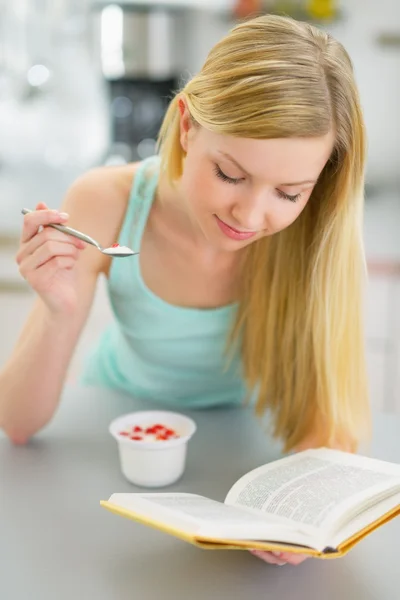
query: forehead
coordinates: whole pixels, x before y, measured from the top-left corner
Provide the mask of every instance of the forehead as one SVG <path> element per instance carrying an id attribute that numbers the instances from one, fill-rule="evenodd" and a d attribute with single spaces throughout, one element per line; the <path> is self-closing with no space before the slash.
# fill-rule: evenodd
<path id="1" fill-rule="evenodd" d="M 308 138 L 252 139 L 226 136 L 205 131 L 204 139 L 205 147 L 212 157 L 222 161 L 227 165 L 231 162 L 224 156 L 228 153 L 247 173 L 257 178 L 280 182 L 294 182 L 317 179 L 331 153 L 335 140 L 332 132 L 320 137 Z"/>

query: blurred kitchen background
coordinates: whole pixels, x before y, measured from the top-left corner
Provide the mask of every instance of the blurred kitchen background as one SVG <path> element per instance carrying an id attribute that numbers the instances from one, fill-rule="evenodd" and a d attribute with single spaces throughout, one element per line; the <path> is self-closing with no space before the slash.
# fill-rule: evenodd
<path id="1" fill-rule="evenodd" d="M 34 297 L 19 275 L 14 260 L 22 218 L 19 210 L 42 201 L 55 208 L 59 206 L 68 187 L 79 174 L 95 166 L 117 164 L 141 159 L 154 153 L 156 135 L 171 93 L 199 69 L 209 49 L 238 19 L 253 11 L 261 3 L 257 0 L 121 0 L 113 3 L 101 0 L 0 0 L 0 366 L 11 352 Z M 373 406 L 400 412 L 400 9 L 399 0 L 298 0 L 274 1 L 262 0 L 262 10 L 293 15 L 324 27 L 344 43 L 354 62 L 368 129 L 369 145 L 365 223 L 365 239 L 369 273 L 366 315 L 368 365 Z M 100 281 L 97 299 L 70 369 L 70 379 L 76 378 L 82 355 L 111 315 L 104 289 L 104 282 Z"/>

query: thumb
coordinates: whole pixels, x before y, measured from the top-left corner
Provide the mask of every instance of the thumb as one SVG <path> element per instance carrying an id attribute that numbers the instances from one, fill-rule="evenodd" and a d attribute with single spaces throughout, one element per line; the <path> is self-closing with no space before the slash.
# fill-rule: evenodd
<path id="1" fill-rule="evenodd" d="M 36 210 L 48 210 L 48 208 L 46 204 L 42 202 L 39 202 L 36 206 Z"/>

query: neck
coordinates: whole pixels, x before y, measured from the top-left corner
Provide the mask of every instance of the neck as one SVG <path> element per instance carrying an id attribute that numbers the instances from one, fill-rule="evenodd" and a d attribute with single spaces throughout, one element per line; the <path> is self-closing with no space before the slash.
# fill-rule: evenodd
<path id="1" fill-rule="evenodd" d="M 201 232 L 187 210 L 187 204 L 180 191 L 179 185 L 173 186 L 164 178 L 160 178 L 157 192 L 155 200 L 155 205 L 158 213 L 167 227 L 178 234 L 187 236 L 195 240 L 199 243 L 202 236 Z"/>

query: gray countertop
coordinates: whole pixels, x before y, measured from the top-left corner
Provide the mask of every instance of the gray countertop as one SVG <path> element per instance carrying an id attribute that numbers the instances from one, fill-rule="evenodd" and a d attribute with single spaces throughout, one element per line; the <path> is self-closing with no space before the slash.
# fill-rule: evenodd
<path id="1" fill-rule="evenodd" d="M 2 600 L 80 600 L 187 599 L 195 600 L 271 598 L 305 600 L 395 600 L 400 597 L 400 577 L 397 547 L 400 536 L 400 519 L 395 520 L 376 531 L 364 540 L 344 558 L 331 561 L 310 559 L 298 567 L 277 567 L 263 563 L 246 552 L 208 551 L 198 549 L 163 533 L 112 515 L 99 506 L 99 501 L 116 492 L 139 491 L 120 474 L 116 443 L 108 433 L 108 424 L 114 417 L 149 405 L 109 391 L 77 387 L 66 390 L 59 410 L 53 422 L 26 447 L 15 447 L 0 433 L 0 596 Z M 199 411 L 184 411 L 197 421 L 198 430 L 189 447 L 187 467 L 181 480 L 165 490 L 200 493 L 218 500 L 223 500 L 230 486 L 247 471 L 279 456 L 279 449 L 264 433 L 248 408 Z M 370 455 L 400 464 L 400 416 L 377 414 L 374 419 L 374 435 Z"/>

